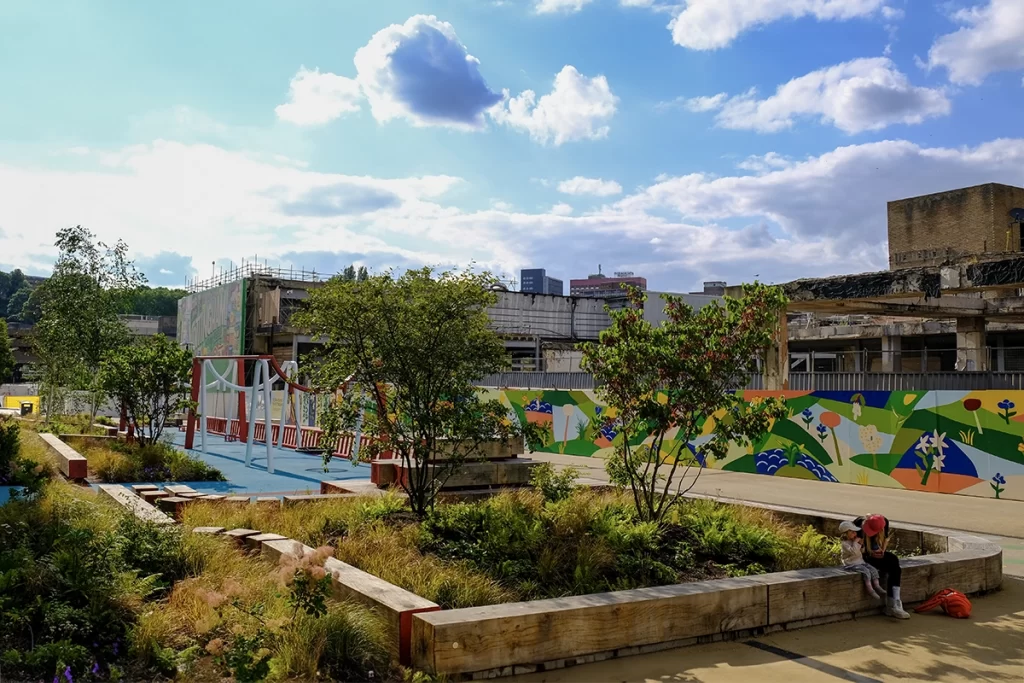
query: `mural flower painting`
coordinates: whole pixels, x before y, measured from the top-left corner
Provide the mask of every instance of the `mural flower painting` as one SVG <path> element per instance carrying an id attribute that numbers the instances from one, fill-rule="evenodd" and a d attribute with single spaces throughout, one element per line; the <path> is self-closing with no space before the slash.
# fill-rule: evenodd
<path id="1" fill-rule="evenodd" d="M 834 412 L 829 411 L 821 414 L 820 418 L 821 424 L 828 428 L 831 432 L 834 444 L 836 458 L 838 466 L 843 466 L 843 461 L 841 456 L 839 440 L 834 430 L 841 424 L 841 416 Z M 820 425 L 819 432 L 821 432 Z"/>
<path id="2" fill-rule="evenodd" d="M 981 399 L 973 398 L 963 400 L 963 405 L 964 409 L 973 414 L 979 434 L 983 434 L 983 431 L 977 411 L 981 408 L 982 404 Z"/>
<path id="3" fill-rule="evenodd" d="M 1015 408 L 1015 403 L 1008 399 L 1004 399 L 997 404 L 1002 413 L 1000 415 L 1007 424 L 1009 424 L 1010 419 L 1017 414 L 1013 409 Z"/>
<path id="4" fill-rule="evenodd" d="M 862 410 L 865 400 L 862 394 L 857 393 L 851 399 L 851 410 L 854 420 L 857 421 L 862 417 Z"/>
<path id="5" fill-rule="evenodd" d="M 996 473 L 992 478 L 990 485 L 993 489 L 995 494 L 995 498 L 999 499 L 1001 494 L 1005 489 L 1004 487 L 1006 483 L 1005 477 L 1000 473 Z"/>
<path id="6" fill-rule="evenodd" d="M 877 454 L 883 446 L 883 441 L 876 425 L 871 424 L 859 427 L 859 434 L 860 440 L 866 452 L 872 454 L 872 459 L 873 469 L 879 470 Z"/>
<path id="7" fill-rule="evenodd" d="M 817 427 L 817 435 L 819 439 L 823 442 L 827 439 L 827 427 L 823 424 L 819 423 Z"/>
<path id="8" fill-rule="evenodd" d="M 801 420 L 804 422 L 806 430 L 810 432 L 810 426 L 814 419 L 813 413 L 810 408 L 805 408 L 801 413 Z"/>

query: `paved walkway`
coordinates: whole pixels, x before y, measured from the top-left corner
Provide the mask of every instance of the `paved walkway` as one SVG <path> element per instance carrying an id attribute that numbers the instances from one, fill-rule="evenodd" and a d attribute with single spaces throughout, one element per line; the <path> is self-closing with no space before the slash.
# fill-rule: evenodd
<path id="1" fill-rule="evenodd" d="M 510 683 L 622 683 L 667 681 L 713 683 L 827 683 L 841 680 L 868 683 L 879 681 L 1024 681 L 1024 581 L 1007 578 L 1002 591 L 974 600 L 972 618 L 960 621 L 940 614 L 916 615 L 904 622 L 875 617 L 774 634 L 751 640 L 677 649 L 649 655 L 635 656 L 510 679 Z"/>
<path id="2" fill-rule="evenodd" d="M 347 480 L 368 480 L 370 472 L 369 464 L 354 466 L 348 461 L 338 458 L 332 459 L 325 474 L 320 456 L 300 453 L 290 449 L 274 448 L 275 473 L 267 472 L 266 449 L 263 444 L 253 444 L 253 466 L 246 468 L 245 461 L 246 444 L 242 442 L 225 442 L 223 437 L 210 435 L 207 441 L 207 453 L 203 454 L 196 450 L 188 451 L 209 465 L 219 468 L 226 478 L 227 482 L 183 482 L 204 493 L 256 494 L 275 495 L 319 493 L 321 481 Z M 176 432 L 174 444 L 184 450 L 184 432 Z"/>
<path id="3" fill-rule="evenodd" d="M 974 611 L 970 620 L 955 620 L 940 614 L 915 616 L 901 623 L 881 616 L 776 634 L 746 641 L 678 649 L 655 654 L 625 658 L 511 679 L 517 683 L 574 683 L 682 681 L 709 683 L 794 683 L 844 680 L 865 683 L 880 681 L 1024 681 L 1024 503 L 1019 502 L 826 483 L 709 470 L 702 473 L 692 492 L 699 494 L 849 514 L 880 512 L 893 520 L 970 531 L 999 542 L 1004 550 L 1004 590 L 973 600 Z M 536 453 L 532 457 L 581 470 L 581 482 L 607 483 L 602 460 Z"/>

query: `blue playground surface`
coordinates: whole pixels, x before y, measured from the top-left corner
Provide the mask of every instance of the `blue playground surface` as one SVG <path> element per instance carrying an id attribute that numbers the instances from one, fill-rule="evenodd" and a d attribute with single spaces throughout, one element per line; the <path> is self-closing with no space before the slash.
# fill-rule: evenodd
<path id="1" fill-rule="evenodd" d="M 197 449 L 185 451 L 221 471 L 227 480 L 223 482 L 173 482 L 177 484 L 187 484 L 200 493 L 236 495 L 296 495 L 320 493 L 320 482 L 343 480 L 368 481 L 370 476 L 370 464 L 353 465 L 346 459 L 334 458 L 324 473 L 321 455 L 300 453 L 293 450 L 274 447 L 274 474 L 267 472 L 266 445 L 254 443 L 252 467 L 245 467 L 245 441 L 227 442 L 221 436 L 207 435 L 207 453 L 203 454 Z M 184 451 L 185 432 L 176 432 L 174 442 L 177 447 Z M 132 482 L 137 483 L 165 484 L 169 482 Z M 198 433 L 194 445 L 199 446 Z"/>

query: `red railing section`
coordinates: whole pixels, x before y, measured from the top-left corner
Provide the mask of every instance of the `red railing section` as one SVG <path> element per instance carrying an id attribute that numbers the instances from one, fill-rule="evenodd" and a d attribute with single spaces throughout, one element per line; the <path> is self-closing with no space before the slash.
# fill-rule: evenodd
<path id="1" fill-rule="evenodd" d="M 282 447 L 296 450 L 313 450 L 319 448 L 323 434 L 320 428 L 292 425 L 284 425 L 284 438 Z M 207 417 L 207 434 L 225 436 L 228 440 L 243 440 L 247 437 L 242 431 L 240 421 L 236 419 L 229 420 L 219 417 Z M 340 436 L 333 456 L 350 459 L 355 441 L 355 434 L 348 433 Z M 266 424 L 258 421 L 253 423 L 254 432 L 253 437 L 254 442 L 266 443 Z M 274 445 L 279 443 L 281 425 L 272 422 L 272 438 Z M 362 434 L 361 441 L 361 448 L 367 446 L 373 438 Z"/>

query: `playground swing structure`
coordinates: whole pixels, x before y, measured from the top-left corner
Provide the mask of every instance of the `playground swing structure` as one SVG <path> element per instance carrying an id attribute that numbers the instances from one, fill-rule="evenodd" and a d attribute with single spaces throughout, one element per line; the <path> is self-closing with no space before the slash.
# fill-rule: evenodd
<path id="1" fill-rule="evenodd" d="M 296 382 L 298 364 L 294 360 L 279 364 L 272 355 L 196 357 L 193 362 L 192 401 L 197 410 L 190 409 L 186 429 L 185 448 L 192 449 L 195 445 L 195 433 L 198 427 L 200 452 L 206 455 L 209 435 L 222 435 L 225 441 L 246 440 L 245 466 L 252 467 L 254 445 L 258 442 L 265 444 L 268 473 L 274 474 L 274 448 L 290 448 L 300 452 L 322 452 L 320 445 L 322 431 L 315 427 L 301 425 L 301 397 L 314 395 L 311 389 Z M 362 414 L 359 414 L 354 434 L 342 436 L 333 454 L 357 461 L 361 438 Z M 285 383 L 279 422 L 275 424 L 272 418 L 273 386 L 279 382 Z M 253 361 L 253 378 L 251 387 L 245 384 L 245 361 Z M 223 413 L 223 417 L 210 415 L 214 411 Z M 263 418 L 262 423 L 255 418 L 260 412 Z"/>

